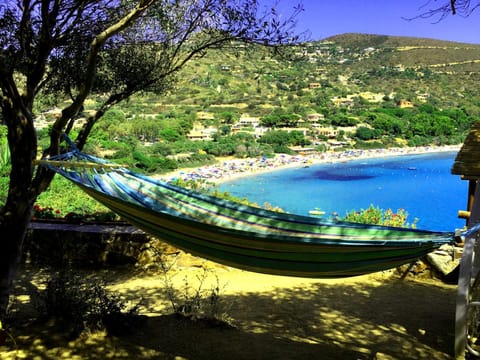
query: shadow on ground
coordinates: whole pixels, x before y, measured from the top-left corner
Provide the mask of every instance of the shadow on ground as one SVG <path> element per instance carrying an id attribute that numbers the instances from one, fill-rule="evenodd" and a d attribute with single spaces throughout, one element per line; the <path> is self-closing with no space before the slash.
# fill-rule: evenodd
<path id="1" fill-rule="evenodd" d="M 16 305 L 21 318 L 11 331 L 19 350 L 15 353 L 12 342 L 0 348 L 0 354 L 6 359 L 19 355 L 29 358 L 56 359 L 60 357 L 74 359 L 301 359 L 452 359 L 454 335 L 455 287 L 432 281 L 425 282 L 390 278 L 379 280 L 362 280 L 357 282 L 311 281 L 289 287 L 276 287 L 267 292 L 256 292 L 224 293 L 221 300 L 230 305 L 228 313 L 232 327 L 198 320 L 194 321 L 178 316 L 152 312 L 156 305 L 163 302 L 163 308 L 169 308 L 165 293 L 161 287 L 143 287 L 141 282 L 124 290 L 122 295 L 127 299 L 144 299 L 144 309 L 148 316 L 137 316 L 130 332 L 119 335 L 108 335 L 104 332 L 84 334 L 79 339 L 71 340 L 58 331 L 55 324 L 33 322 L 25 315 L 30 304 L 19 301 Z M 16 290 L 20 298 L 33 290 L 32 277 L 25 275 Z M 126 274 L 115 279 L 121 284 L 130 280 Z M 263 281 L 268 281 L 269 277 L 264 275 Z"/>

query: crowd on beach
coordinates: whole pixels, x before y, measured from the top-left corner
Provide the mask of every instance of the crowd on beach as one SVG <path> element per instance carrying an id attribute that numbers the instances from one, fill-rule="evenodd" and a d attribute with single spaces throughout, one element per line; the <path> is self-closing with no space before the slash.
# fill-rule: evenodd
<path id="1" fill-rule="evenodd" d="M 248 176 L 264 172 L 291 167 L 306 167 L 316 164 L 324 163 L 343 162 L 352 160 L 385 157 L 412 154 L 417 154 L 446 151 L 457 151 L 460 146 L 424 146 L 426 147 L 404 148 L 372 149 L 366 150 L 349 150 L 338 152 L 327 152 L 307 154 L 292 155 L 280 154 L 272 158 L 260 157 L 262 158 L 231 159 L 220 161 L 214 165 L 210 165 L 194 169 L 182 169 L 169 173 L 161 177 L 167 181 L 172 181 L 178 179 L 187 180 L 205 180 L 218 183 L 243 176 Z"/>

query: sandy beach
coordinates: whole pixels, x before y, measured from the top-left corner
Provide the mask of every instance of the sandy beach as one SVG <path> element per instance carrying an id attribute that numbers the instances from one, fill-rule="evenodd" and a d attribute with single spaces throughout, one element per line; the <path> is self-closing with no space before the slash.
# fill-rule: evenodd
<path id="1" fill-rule="evenodd" d="M 233 158 L 222 158 L 215 164 L 197 168 L 185 168 L 162 174 L 159 178 L 167 181 L 171 181 L 176 179 L 191 180 L 203 180 L 217 184 L 242 177 L 250 176 L 266 172 L 297 167 L 299 168 L 319 164 L 378 158 L 385 158 L 404 155 L 457 151 L 460 149 L 460 145 L 453 145 L 449 146 L 433 146 L 379 149 L 365 150 L 350 150 L 338 152 L 329 152 L 300 155 L 294 155 L 278 154 L 272 158 L 247 158 L 243 159 Z"/>

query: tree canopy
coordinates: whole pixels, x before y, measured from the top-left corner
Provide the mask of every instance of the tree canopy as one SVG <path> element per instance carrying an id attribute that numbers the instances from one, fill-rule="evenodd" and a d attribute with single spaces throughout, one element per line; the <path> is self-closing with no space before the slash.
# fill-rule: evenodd
<path id="1" fill-rule="evenodd" d="M 271 46 L 292 44 L 298 39 L 292 32 L 296 14 L 301 11 L 301 7 L 293 7 L 291 16 L 281 17 L 275 12 L 275 7 L 261 7 L 257 0 L 113 0 L 10 0 L 0 5 L 0 100 L 1 120 L 7 127 L 7 136 L 11 159 L 10 185 L 6 203 L 0 210 L 0 229 L 2 233 L 0 259 L 0 316 L 5 313 L 11 281 L 22 250 L 23 241 L 36 197 L 50 184 L 53 174 L 43 168 L 36 169 L 33 163 L 37 156 L 37 140 L 34 121 L 36 110 L 48 95 L 54 104 L 68 97 L 50 131 L 50 143 L 43 156 L 59 154 L 61 134 L 70 132 L 92 91 L 103 93 L 102 101 L 96 109 L 92 109 L 76 140 L 77 146 L 82 148 L 96 122 L 114 105 L 141 91 L 152 90 L 160 94 L 174 85 L 176 73 L 189 61 L 203 55 L 209 49 L 240 43 L 256 43 Z M 175 135 L 171 132 L 162 135 L 171 137 Z"/>

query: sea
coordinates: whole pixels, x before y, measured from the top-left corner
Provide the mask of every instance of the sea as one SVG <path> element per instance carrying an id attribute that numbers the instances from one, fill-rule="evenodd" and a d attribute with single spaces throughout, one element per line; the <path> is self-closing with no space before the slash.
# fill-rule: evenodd
<path id="1" fill-rule="evenodd" d="M 323 218 L 332 218 L 336 213 L 340 217 L 344 217 L 348 211 L 366 209 L 372 205 L 384 210 L 391 209 L 395 212 L 402 208 L 408 213 L 407 222 L 411 224 L 416 220 L 416 227 L 420 229 L 439 231 L 453 231 L 465 225 L 465 220 L 457 217 L 458 210 L 466 210 L 468 186 L 468 182 L 460 179 L 460 176 L 451 174 L 451 170 L 457 151 L 410 155 L 403 155 L 370 159 L 355 160 L 337 163 L 319 164 L 303 167 L 284 169 L 245 177 L 225 182 L 219 185 L 219 190 L 226 191 L 238 197 L 245 198 L 260 205 L 267 203 L 281 208 L 286 212 L 310 216 L 309 211 L 318 209 L 324 212 Z"/>

